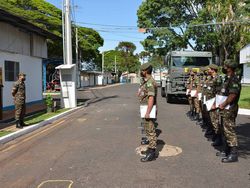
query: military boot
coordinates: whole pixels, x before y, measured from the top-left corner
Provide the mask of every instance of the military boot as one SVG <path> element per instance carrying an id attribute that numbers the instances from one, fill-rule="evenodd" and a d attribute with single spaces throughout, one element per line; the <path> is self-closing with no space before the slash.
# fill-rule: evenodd
<path id="1" fill-rule="evenodd" d="M 156 159 L 156 156 L 155 149 L 148 148 L 150 149 L 147 150 L 149 150 L 145 157 L 141 158 L 141 162 L 148 162 Z"/>
<path id="2" fill-rule="evenodd" d="M 142 139 L 141 144 L 142 145 L 148 145 L 149 144 L 149 140 L 146 138 L 147 139 Z"/>
<path id="3" fill-rule="evenodd" d="M 21 124 L 20 120 L 16 120 L 16 128 L 22 129 L 23 127 Z"/>
<path id="4" fill-rule="evenodd" d="M 147 155 L 149 153 L 149 149 L 148 147 L 145 151 L 141 151 L 142 156 L 143 155 Z"/>
<path id="5" fill-rule="evenodd" d="M 238 160 L 238 154 L 237 147 L 235 146 L 230 148 L 230 152 L 228 156 L 226 158 L 222 158 L 222 160 L 220 160 L 224 163 L 228 163 L 237 162 Z"/>
<path id="6" fill-rule="evenodd" d="M 192 116 L 191 117 L 191 121 L 195 121 L 196 116 L 196 112 L 193 112 Z"/>
<path id="7" fill-rule="evenodd" d="M 22 127 L 24 127 L 28 125 L 26 124 L 25 124 L 23 120 L 20 120 L 20 123 Z"/>
<path id="8" fill-rule="evenodd" d="M 206 131 L 204 135 L 204 136 L 208 138 L 209 137 L 213 136 L 214 133 L 212 129 L 211 128 L 207 128 L 209 129 L 206 129 Z"/>
<path id="9" fill-rule="evenodd" d="M 219 134 L 215 134 L 215 138 L 212 144 L 211 142 L 211 145 L 215 147 L 217 146 L 221 146 L 223 144 L 222 140 L 222 136 Z"/>

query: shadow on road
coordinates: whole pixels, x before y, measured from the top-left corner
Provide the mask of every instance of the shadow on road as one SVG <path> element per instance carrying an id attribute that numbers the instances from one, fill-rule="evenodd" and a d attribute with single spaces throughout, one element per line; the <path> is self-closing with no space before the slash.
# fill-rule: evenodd
<path id="1" fill-rule="evenodd" d="M 97 98 L 90 100 L 87 102 L 87 105 L 93 104 L 104 100 L 116 98 L 120 98 L 119 97 L 118 95 L 112 95 L 114 96 L 109 96 L 105 97 Z"/>
<path id="2" fill-rule="evenodd" d="M 161 152 L 165 145 L 165 142 L 163 140 L 159 140 L 158 138 L 157 143 L 157 148 L 156 149 L 157 155 L 158 157 L 160 152 Z"/>
<path id="3" fill-rule="evenodd" d="M 245 159 L 250 158 L 250 123 L 246 123 L 244 124 L 240 124 L 237 128 L 237 133 L 239 145 L 239 153 L 240 157 L 245 158 Z"/>

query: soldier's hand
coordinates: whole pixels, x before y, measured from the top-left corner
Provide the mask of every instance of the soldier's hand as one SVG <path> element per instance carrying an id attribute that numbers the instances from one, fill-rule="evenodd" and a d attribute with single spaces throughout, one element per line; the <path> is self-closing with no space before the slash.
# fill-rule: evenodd
<path id="1" fill-rule="evenodd" d="M 145 119 L 149 119 L 150 117 L 150 116 L 147 112 L 145 115 Z"/>
<path id="2" fill-rule="evenodd" d="M 225 107 L 223 104 L 220 104 L 219 107 L 219 109 L 223 110 Z"/>

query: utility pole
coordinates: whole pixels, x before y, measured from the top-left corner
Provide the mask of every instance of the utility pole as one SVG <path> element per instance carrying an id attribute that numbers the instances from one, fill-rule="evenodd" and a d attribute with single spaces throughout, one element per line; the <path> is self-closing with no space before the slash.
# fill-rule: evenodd
<path id="1" fill-rule="evenodd" d="M 116 63 L 117 65 L 116 58 L 116 54 L 115 56 L 115 75 L 117 71 L 117 70 Z"/>
<path id="2" fill-rule="evenodd" d="M 61 93 L 61 106 L 65 108 L 74 108 L 77 106 L 76 93 L 76 65 L 72 63 L 72 44 L 71 17 L 71 11 L 70 0 L 64 0 L 63 5 L 63 12 L 65 9 L 65 13 L 63 13 L 64 17 L 62 21 L 64 34 L 63 38 L 64 44 L 64 64 L 62 65 L 57 66 L 56 69 L 59 70 L 60 75 Z"/>
<path id="3" fill-rule="evenodd" d="M 70 4 L 70 0 L 65 0 L 65 39 L 66 45 L 65 43 L 66 53 L 66 63 L 63 64 L 66 64 L 71 65 L 72 63 L 72 41 L 71 36 L 72 38 L 71 25 L 71 19 Z"/>
<path id="4" fill-rule="evenodd" d="M 80 71 L 79 63 L 78 59 L 79 61 L 78 56 L 78 41 L 79 43 L 78 36 L 78 29 L 76 25 L 75 31 L 76 35 L 75 33 L 75 38 L 76 52 L 76 85 L 78 89 L 79 87 L 80 83 L 79 85 L 80 80 L 79 77 L 80 79 L 80 74 L 79 70 Z"/>

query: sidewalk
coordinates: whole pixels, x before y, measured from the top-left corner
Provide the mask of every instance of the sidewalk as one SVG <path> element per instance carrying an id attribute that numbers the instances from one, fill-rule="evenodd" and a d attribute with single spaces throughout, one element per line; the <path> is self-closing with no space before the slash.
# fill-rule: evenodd
<path id="1" fill-rule="evenodd" d="M 15 110 L 5 110 L 7 111 L 3 111 L 3 118 L 4 119 L 0 120 L 0 129 L 5 126 L 6 126 L 13 121 L 14 121 L 15 117 Z M 43 102 L 39 102 L 41 103 L 33 104 L 26 105 L 26 116 L 28 116 L 37 112 L 41 111 L 46 110 L 46 106 Z"/>

